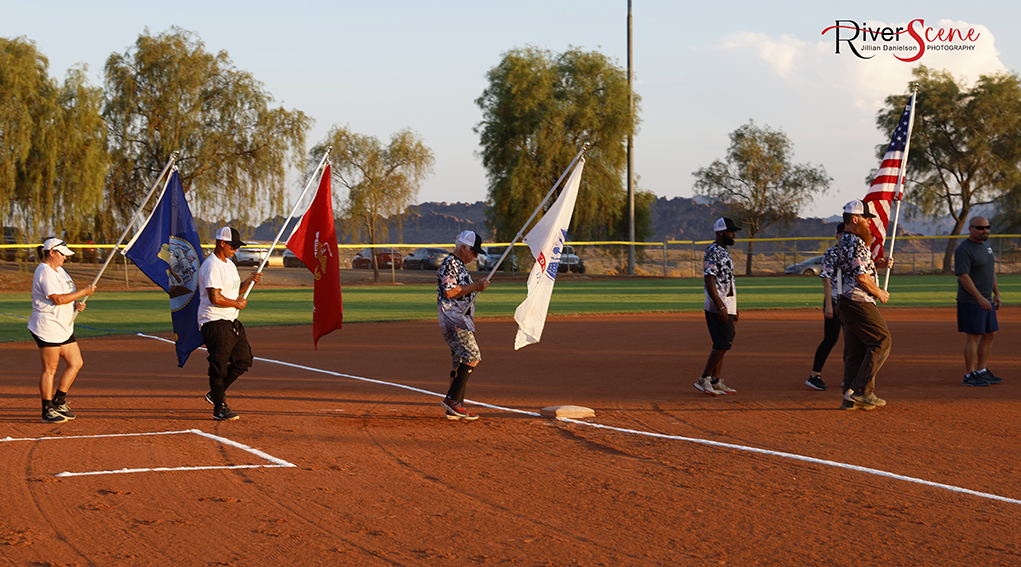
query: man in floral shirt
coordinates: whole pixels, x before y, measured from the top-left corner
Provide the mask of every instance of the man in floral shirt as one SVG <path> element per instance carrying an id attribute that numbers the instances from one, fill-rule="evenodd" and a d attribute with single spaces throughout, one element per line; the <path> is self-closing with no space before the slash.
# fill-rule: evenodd
<path id="1" fill-rule="evenodd" d="M 465 265 L 475 260 L 482 251 L 482 238 L 473 231 L 464 231 L 457 237 L 454 253 L 444 260 L 437 271 L 438 287 L 438 318 L 441 332 L 451 351 L 453 360 L 452 380 L 447 394 L 441 404 L 446 410 L 446 418 L 452 420 L 478 420 L 478 415 L 467 411 L 463 405 L 467 380 L 482 357 L 475 339 L 474 312 L 475 296 L 489 286 L 488 279 L 474 283 Z"/>
<path id="2" fill-rule="evenodd" d="M 705 294 L 704 309 L 709 332 L 713 342 L 713 348 L 701 377 L 694 385 L 696 389 L 713 396 L 731 394 L 736 394 L 736 390 L 725 385 L 720 375 L 725 353 L 731 348 L 736 331 L 735 326 L 738 318 L 736 292 L 733 262 L 726 247 L 735 243 L 736 231 L 742 230 L 730 218 L 720 218 L 715 221 L 714 228 L 717 240 L 706 249 L 704 260 L 704 288 Z"/>
<path id="3" fill-rule="evenodd" d="M 845 206 L 843 216 L 845 232 L 837 244 L 835 266 L 842 274 L 839 283 L 841 292 L 838 298 L 837 314 L 844 328 L 845 345 L 844 356 L 843 400 L 841 410 L 870 410 L 884 406 L 887 402 L 874 394 L 875 377 L 890 354 L 891 334 L 875 303 L 876 299 L 885 304 L 889 299 L 889 293 L 880 288 L 876 280 L 877 267 L 884 268 L 892 265 L 892 261 L 879 258 L 874 262 L 870 250 L 871 242 L 870 219 L 875 217 L 867 203 L 855 199 Z"/>

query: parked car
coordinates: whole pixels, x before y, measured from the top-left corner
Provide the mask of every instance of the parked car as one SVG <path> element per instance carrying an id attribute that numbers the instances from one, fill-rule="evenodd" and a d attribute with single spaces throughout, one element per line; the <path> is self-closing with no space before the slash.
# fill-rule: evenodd
<path id="1" fill-rule="evenodd" d="M 294 255 L 294 253 L 289 249 L 285 249 L 282 257 L 283 261 L 283 265 L 285 268 L 298 267 L 305 267 L 304 263 Z"/>
<path id="2" fill-rule="evenodd" d="M 566 272 L 585 273 L 585 267 L 583 259 L 576 255 L 572 246 L 566 246 L 560 257 L 560 262 L 558 268 L 558 272 Z"/>
<path id="3" fill-rule="evenodd" d="M 376 263 L 378 268 L 390 268 L 401 269 L 402 265 L 402 256 L 395 248 L 375 248 L 375 253 Z M 372 265 L 372 248 L 365 248 L 356 254 L 352 261 L 352 267 L 355 269 L 371 269 Z"/>
<path id="4" fill-rule="evenodd" d="M 817 256 L 786 267 L 785 270 L 785 274 L 790 275 L 809 275 L 814 276 L 820 274 L 822 269 L 822 262 L 823 256 Z"/>
<path id="5" fill-rule="evenodd" d="M 495 263 L 498 262 L 506 249 L 506 247 L 499 247 L 491 246 L 489 247 L 483 247 L 484 253 L 479 255 L 477 259 L 477 269 L 480 271 L 492 271 Z M 518 262 L 515 254 L 512 251 L 508 256 L 512 272 L 518 270 Z"/>
<path id="6" fill-rule="evenodd" d="M 437 269 L 446 257 L 450 255 L 450 251 L 442 248 L 419 248 L 403 259 L 403 269 L 407 270 L 414 269 L 424 270 L 427 269 Z"/>
<path id="7" fill-rule="evenodd" d="M 8 261 L 25 260 L 28 255 L 27 248 L 5 248 L 0 251 L 0 257 Z M 2 243 L 6 245 L 22 244 L 21 239 L 20 230 L 16 227 L 5 227 L 3 229 L 3 239 Z"/>
<path id="8" fill-rule="evenodd" d="M 262 261 L 268 257 L 269 253 L 269 248 L 243 246 L 245 247 L 238 249 L 233 259 L 234 263 L 239 266 L 256 266 L 260 265 Z"/>

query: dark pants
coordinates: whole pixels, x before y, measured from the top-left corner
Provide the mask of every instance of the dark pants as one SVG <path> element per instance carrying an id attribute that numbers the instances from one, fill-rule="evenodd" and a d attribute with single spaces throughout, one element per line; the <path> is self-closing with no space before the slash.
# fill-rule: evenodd
<path id="1" fill-rule="evenodd" d="M 240 321 L 217 320 L 205 323 L 200 329 L 208 352 L 209 370 L 209 384 L 214 404 L 218 407 L 224 406 L 224 396 L 226 391 L 237 378 L 251 367 L 253 358 L 244 327 Z"/>
<path id="2" fill-rule="evenodd" d="M 838 303 L 837 314 L 843 326 L 845 339 L 844 354 L 844 376 L 842 386 L 843 391 L 852 390 L 856 393 L 867 395 L 873 392 L 875 377 L 890 354 L 892 339 L 886 323 L 875 304 L 864 302 L 856 302 L 840 296 Z"/>
<path id="3" fill-rule="evenodd" d="M 842 326 L 839 318 L 836 313 L 836 308 L 834 305 L 834 316 L 830 319 L 824 319 L 824 338 L 817 348 L 815 355 L 813 366 L 813 371 L 820 374 L 830 353 L 839 338 Z"/>

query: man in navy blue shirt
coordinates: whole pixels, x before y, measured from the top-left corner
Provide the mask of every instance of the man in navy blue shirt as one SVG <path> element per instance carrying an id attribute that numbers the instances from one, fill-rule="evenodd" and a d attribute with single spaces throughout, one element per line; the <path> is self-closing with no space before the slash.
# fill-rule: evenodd
<path id="1" fill-rule="evenodd" d="M 955 252 L 955 272 L 958 278 L 957 311 L 959 332 L 967 334 L 964 352 L 966 371 L 963 382 L 964 386 L 986 386 L 1003 381 L 988 370 L 987 363 L 993 339 L 998 328 L 996 312 L 1000 305 L 1000 296 L 995 273 L 995 260 L 992 249 L 988 242 L 990 226 L 988 219 L 978 216 L 969 221 L 969 238 L 961 243 Z"/>

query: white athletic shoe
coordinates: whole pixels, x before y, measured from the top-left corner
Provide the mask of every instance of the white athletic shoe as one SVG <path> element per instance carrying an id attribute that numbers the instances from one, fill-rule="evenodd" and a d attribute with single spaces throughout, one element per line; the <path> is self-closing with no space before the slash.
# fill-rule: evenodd
<path id="1" fill-rule="evenodd" d="M 716 396 L 720 394 L 713 386 L 711 382 L 711 377 L 703 376 L 693 385 L 698 390 L 704 393 L 712 396 Z"/>
<path id="2" fill-rule="evenodd" d="M 728 387 L 725 383 L 721 377 L 714 382 L 711 383 L 712 387 L 721 395 L 732 394 L 736 394 L 738 390 Z"/>

